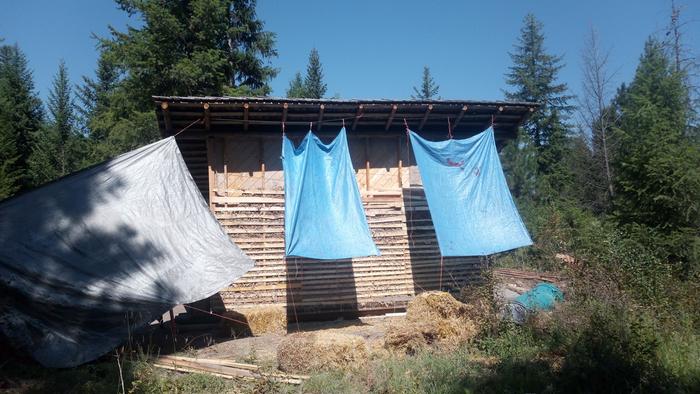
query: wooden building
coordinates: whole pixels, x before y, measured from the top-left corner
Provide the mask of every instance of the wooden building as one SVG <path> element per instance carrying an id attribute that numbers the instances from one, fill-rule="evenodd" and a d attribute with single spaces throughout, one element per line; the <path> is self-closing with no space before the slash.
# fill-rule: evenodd
<path id="1" fill-rule="evenodd" d="M 228 97 L 161 97 L 154 98 L 161 133 L 166 136 L 175 134 L 183 156 L 198 186 L 210 205 L 211 210 L 238 246 L 256 261 L 256 267 L 213 299 L 214 307 L 243 311 L 249 308 L 272 307 L 286 308 L 289 316 L 299 318 L 377 313 L 403 308 L 411 297 L 424 290 L 456 289 L 476 279 L 486 259 L 478 257 L 441 258 L 418 172 L 408 146 L 405 124 L 430 140 L 446 139 L 449 126 L 455 138 L 464 138 L 484 130 L 493 123 L 498 146 L 516 136 L 518 126 L 537 108 L 537 104 L 522 102 L 443 100 L 421 101 L 391 100 L 329 100 Z M 369 225 L 381 256 L 340 260 L 284 259 L 284 189 L 281 154 L 283 124 L 288 136 L 298 142 L 310 128 L 325 141 L 332 140 L 344 124 L 347 130 L 350 151 Z"/>

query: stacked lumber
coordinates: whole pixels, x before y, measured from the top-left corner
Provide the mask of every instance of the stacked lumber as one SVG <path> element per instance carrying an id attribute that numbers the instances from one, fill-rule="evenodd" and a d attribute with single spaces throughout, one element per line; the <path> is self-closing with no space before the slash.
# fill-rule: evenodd
<path id="1" fill-rule="evenodd" d="M 250 364 L 239 363 L 231 360 L 217 359 L 197 358 L 177 356 L 161 356 L 153 362 L 154 367 L 180 372 L 199 373 L 230 379 L 268 379 L 279 383 L 296 384 L 300 384 L 309 377 L 302 375 L 296 375 L 277 372 L 271 372 L 263 371 L 259 366 Z"/>

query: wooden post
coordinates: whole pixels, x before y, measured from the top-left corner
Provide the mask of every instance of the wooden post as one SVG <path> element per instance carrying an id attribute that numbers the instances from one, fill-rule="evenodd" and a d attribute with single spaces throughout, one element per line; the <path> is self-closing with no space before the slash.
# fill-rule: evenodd
<path id="1" fill-rule="evenodd" d="M 259 154 L 260 160 L 259 160 L 261 171 L 261 190 L 264 191 L 265 189 L 265 166 L 264 145 L 264 139 L 260 138 L 258 141 L 259 145 Z"/>
<path id="2" fill-rule="evenodd" d="M 369 139 L 367 136 L 365 139 L 364 151 L 365 155 L 366 167 L 365 165 L 366 173 L 366 190 L 369 191 L 370 189 L 370 172 L 369 149 Z"/>
<path id="3" fill-rule="evenodd" d="M 325 106 L 322 104 L 321 103 L 319 113 L 319 117 L 317 123 L 317 131 L 320 132 L 322 127 L 322 123 L 323 119 Z"/>
<path id="4" fill-rule="evenodd" d="M 248 127 L 249 119 L 248 121 L 249 115 L 249 104 L 247 103 L 245 103 L 243 107 L 244 109 L 244 131 L 248 131 Z"/>
<path id="5" fill-rule="evenodd" d="M 173 309 L 170 309 L 169 312 L 170 320 L 170 324 L 171 334 L 173 342 L 173 350 L 175 353 L 176 349 L 176 336 L 177 330 L 174 315 Z"/>
<path id="6" fill-rule="evenodd" d="M 402 148 L 401 141 L 401 136 L 397 137 L 397 152 L 398 174 L 398 184 L 400 190 L 402 187 L 402 165 L 401 146 Z"/>
<path id="7" fill-rule="evenodd" d="M 210 107 L 209 103 L 204 103 L 203 105 L 204 113 L 204 117 L 205 129 L 208 133 L 211 129 L 210 108 Z"/>
<path id="8" fill-rule="evenodd" d="M 429 116 L 429 115 L 433 108 L 433 106 L 432 104 L 428 105 L 428 106 L 424 116 L 419 126 L 418 130 L 421 131 L 422 131 L 423 128 Z"/>
<path id="9" fill-rule="evenodd" d="M 224 137 L 222 140 L 223 150 L 223 164 L 224 186 L 224 196 L 228 196 L 228 189 L 229 191 L 228 182 L 228 163 L 227 146 L 227 142 L 228 138 Z"/>
<path id="10" fill-rule="evenodd" d="M 173 134 L 172 131 L 172 123 L 169 108 L 169 106 L 167 102 L 162 102 L 161 104 L 161 108 L 163 113 L 165 125 L 166 135 L 169 136 Z"/>
<path id="11" fill-rule="evenodd" d="M 208 174 L 209 196 L 209 202 L 210 210 L 214 213 L 214 193 L 216 181 L 216 175 L 212 165 L 215 158 L 214 145 L 214 137 L 207 137 L 207 154 Z"/>
<path id="12" fill-rule="evenodd" d="M 283 105 L 282 120 L 282 126 L 286 122 L 288 109 L 288 103 L 284 103 Z"/>

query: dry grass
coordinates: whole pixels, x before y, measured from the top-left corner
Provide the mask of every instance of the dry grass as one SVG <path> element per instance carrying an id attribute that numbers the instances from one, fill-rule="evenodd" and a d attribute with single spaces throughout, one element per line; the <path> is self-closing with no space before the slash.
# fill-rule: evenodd
<path id="1" fill-rule="evenodd" d="M 442 347 L 454 347 L 474 339 L 480 330 L 479 320 L 475 319 L 477 315 L 479 304 L 474 305 L 466 304 L 458 301 L 447 292 L 425 292 L 415 297 L 409 304 L 407 308 L 406 321 L 388 328 L 385 338 L 385 348 L 392 350 L 412 354 L 425 347 L 436 344 Z"/>
<path id="2" fill-rule="evenodd" d="M 225 324 L 229 326 L 237 332 L 242 333 L 250 334 L 254 336 L 259 336 L 265 334 L 285 334 L 287 331 L 287 313 L 285 308 L 281 307 L 258 307 L 254 308 L 248 308 L 235 311 L 227 311 L 223 315 L 241 322 L 239 323 L 229 320 L 224 320 Z"/>
<path id="3" fill-rule="evenodd" d="M 277 354 L 279 367 L 282 371 L 296 373 L 306 373 L 359 367 L 365 364 L 369 358 L 369 351 L 364 338 L 354 335 L 335 333 L 331 331 L 324 332 L 308 332 L 291 334 L 284 338 L 278 347 Z"/>

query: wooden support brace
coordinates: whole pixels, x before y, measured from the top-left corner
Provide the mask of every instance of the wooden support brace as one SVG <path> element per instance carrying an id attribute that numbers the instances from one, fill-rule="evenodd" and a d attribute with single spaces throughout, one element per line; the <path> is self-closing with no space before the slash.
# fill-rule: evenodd
<path id="1" fill-rule="evenodd" d="M 321 132 L 323 118 L 324 114 L 325 105 L 321 104 L 320 107 L 319 113 L 319 117 L 317 123 L 317 131 Z"/>
<path id="2" fill-rule="evenodd" d="M 244 131 L 248 131 L 249 123 L 249 104 L 247 103 L 245 103 L 243 107 L 244 109 Z"/>
<path id="3" fill-rule="evenodd" d="M 173 134 L 171 117 L 170 115 L 169 106 L 167 102 L 163 102 L 161 103 L 161 107 L 163 114 L 164 118 L 166 135 L 169 136 Z"/>
<path id="4" fill-rule="evenodd" d="M 453 130 L 455 130 L 459 124 L 463 117 L 465 113 L 468 109 L 468 105 L 464 105 L 461 110 L 455 121 L 453 126 Z"/>
<path id="5" fill-rule="evenodd" d="M 356 115 L 351 128 L 352 131 L 355 131 L 357 125 L 360 117 L 361 117 L 363 109 L 363 105 L 359 105 L 357 109 Z"/>
<path id="6" fill-rule="evenodd" d="M 203 104 L 204 114 L 205 131 L 210 131 L 211 129 L 210 108 L 210 107 L 209 103 L 205 103 Z"/>
<path id="7" fill-rule="evenodd" d="M 388 131 L 391 126 L 394 117 L 398 107 L 395 103 L 393 106 L 392 104 L 392 109 L 389 117 L 385 126 L 385 131 Z"/>
<path id="8" fill-rule="evenodd" d="M 420 131 L 422 131 L 423 128 L 429 116 L 429 115 L 433 108 L 433 106 L 431 103 L 427 108 L 424 116 L 423 119 L 422 119 L 418 129 Z"/>

